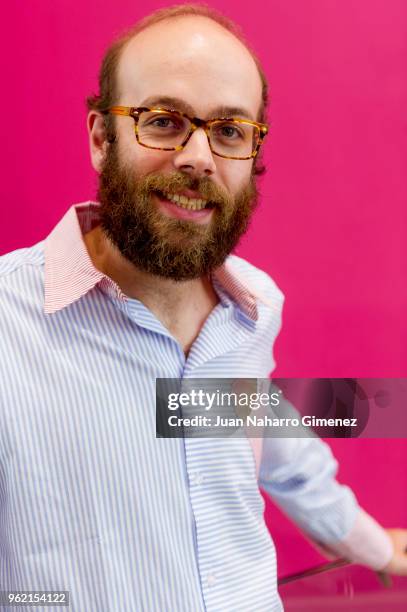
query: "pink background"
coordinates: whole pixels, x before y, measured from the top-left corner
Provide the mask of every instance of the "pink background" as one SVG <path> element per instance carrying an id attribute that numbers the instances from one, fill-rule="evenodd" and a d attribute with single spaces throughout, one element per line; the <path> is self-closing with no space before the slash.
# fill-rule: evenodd
<path id="1" fill-rule="evenodd" d="M 240 23 L 264 64 L 271 84 L 270 133 L 266 147 L 267 174 L 263 180 L 261 205 L 249 233 L 237 252 L 272 275 L 286 295 L 283 330 L 275 347 L 279 376 L 407 376 L 407 264 L 405 246 L 407 231 L 406 129 L 407 87 L 407 3 L 403 0 L 277 0 L 242 2 L 218 0 L 210 3 Z M 85 96 L 96 89 L 96 76 L 103 51 L 113 36 L 153 9 L 169 3 L 125 0 L 117 4 L 95 0 L 21 0 L 6 5 L 8 13 L 0 43 L 4 64 L 1 166 L 2 214 L 0 254 L 44 238 L 72 203 L 95 197 L 96 178 L 90 167 L 85 122 Z M 340 478 L 355 487 L 363 506 L 387 526 L 406 525 L 407 457 L 405 440 L 355 440 L 331 442 L 341 465 Z M 275 508 L 268 505 L 267 519 L 278 546 L 280 575 L 313 564 L 319 557 Z"/>

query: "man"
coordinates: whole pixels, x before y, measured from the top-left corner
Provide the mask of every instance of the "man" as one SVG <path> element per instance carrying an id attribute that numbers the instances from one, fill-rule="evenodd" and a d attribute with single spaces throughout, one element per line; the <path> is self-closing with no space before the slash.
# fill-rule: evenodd
<path id="1" fill-rule="evenodd" d="M 266 274 L 230 253 L 246 229 L 256 202 L 256 158 L 267 130 L 264 120 L 266 86 L 260 65 L 229 22 L 212 11 L 198 7 L 184 6 L 155 13 L 109 49 L 101 70 L 100 95 L 90 99 L 88 121 L 92 164 L 100 176 L 99 203 L 87 203 L 72 207 L 44 243 L 2 257 L 0 267 L 1 298 L 0 583 L 3 590 L 68 590 L 72 612 L 133 610 L 138 612 L 267 611 L 283 609 L 276 588 L 276 560 L 274 548 L 263 519 L 263 503 L 257 485 L 262 485 L 313 539 L 335 553 L 377 569 L 407 574 L 405 531 L 385 531 L 359 507 L 351 491 L 334 480 L 336 465 L 327 446 L 317 439 L 266 439 L 262 449 L 244 439 L 162 439 L 155 436 L 155 378 L 266 377 L 274 366 L 270 350 L 280 326 L 282 294 Z"/>

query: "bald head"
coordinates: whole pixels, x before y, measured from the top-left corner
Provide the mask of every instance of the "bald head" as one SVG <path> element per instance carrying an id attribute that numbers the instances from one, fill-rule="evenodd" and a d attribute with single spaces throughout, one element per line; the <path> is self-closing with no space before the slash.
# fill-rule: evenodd
<path id="1" fill-rule="evenodd" d="M 258 120 L 262 102 L 262 82 L 255 62 L 250 52 L 235 36 L 219 24 L 208 18 L 200 16 L 182 16 L 159 22 L 141 31 L 128 41 L 122 50 L 117 69 L 117 94 L 120 104 L 132 106 L 144 105 L 160 97 L 181 100 L 186 108 L 178 109 L 188 111 L 203 118 L 210 118 L 214 111 L 223 107 L 241 109 L 246 118 Z"/>
<path id="2" fill-rule="evenodd" d="M 265 111 L 267 106 L 268 86 L 265 75 L 259 60 L 245 39 L 237 24 L 215 9 L 204 5 L 195 4 L 181 4 L 156 10 L 142 19 L 110 45 L 105 54 L 103 59 L 99 76 L 99 94 L 87 97 L 88 110 L 101 110 L 118 103 L 117 75 L 118 67 L 124 48 L 137 36 L 142 32 L 159 24 L 177 22 L 181 18 L 201 18 L 198 23 L 203 24 L 202 19 L 205 18 L 220 29 L 234 39 L 235 43 L 240 42 L 241 46 L 245 48 L 251 57 L 257 68 L 262 87 L 262 97 L 261 112 L 258 118 L 261 122 L 265 120 Z M 178 31 L 172 44 L 184 45 L 184 43 Z M 231 61 L 236 62 L 237 58 L 232 57 Z"/>

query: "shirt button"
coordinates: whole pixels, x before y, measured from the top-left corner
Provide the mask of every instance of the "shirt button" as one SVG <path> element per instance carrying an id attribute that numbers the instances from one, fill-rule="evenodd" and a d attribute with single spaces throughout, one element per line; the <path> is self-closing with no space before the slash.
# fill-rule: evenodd
<path id="1" fill-rule="evenodd" d="M 202 474 L 198 472 L 194 472 L 191 476 L 191 483 L 194 485 L 200 485 L 203 483 L 204 479 L 203 475 Z"/>
<path id="2" fill-rule="evenodd" d="M 217 579 L 215 574 L 211 573 L 207 575 L 207 585 L 210 587 L 215 585 Z"/>

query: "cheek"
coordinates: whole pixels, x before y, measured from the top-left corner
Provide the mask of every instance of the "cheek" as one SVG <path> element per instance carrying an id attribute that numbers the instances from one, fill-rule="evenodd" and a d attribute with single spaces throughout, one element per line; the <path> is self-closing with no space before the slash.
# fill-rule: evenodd
<path id="1" fill-rule="evenodd" d="M 119 140 L 119 154 L 124 163 L 129 167 L 134 167 L 138 175 L 148 174 L 152 172 L 164 172 L 171 169 L 171 154 L 166 152 L 155 151 L 139 145 L 134 134 L 134 138 L 129 139 L 127 135 Z"/>
<path id="2" fill-rule="evenodd" d="M 225 160 L 218 167 L 219 176 L 222 182 L 229 192 L 235 194 L 249 183 L 253 166 L 253 162 L 250 160 Z"/>

